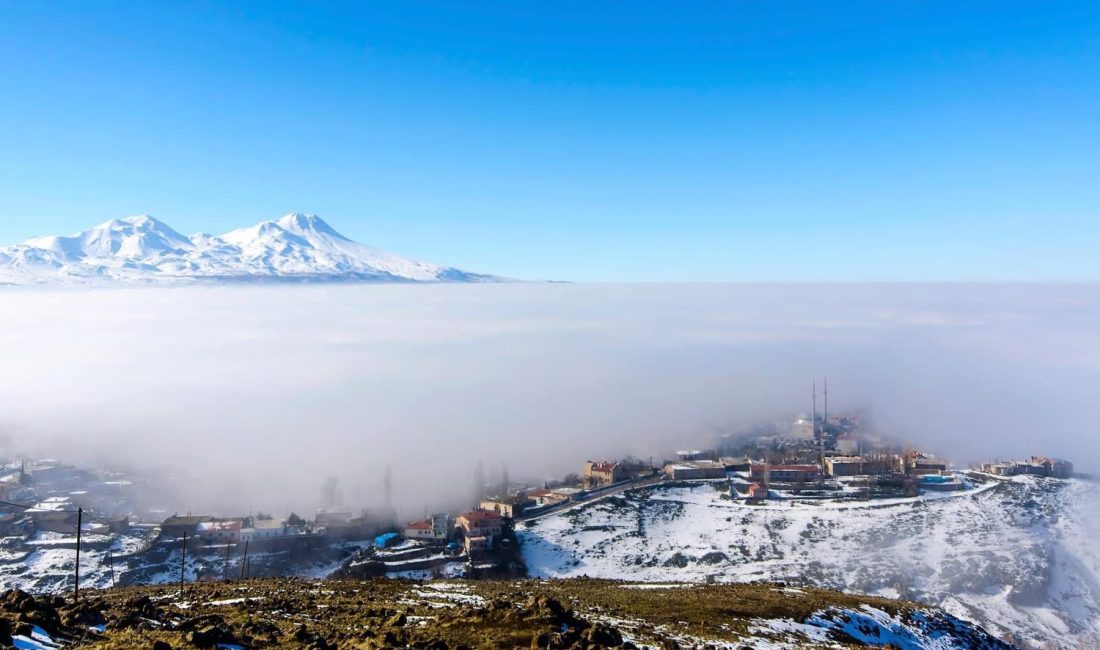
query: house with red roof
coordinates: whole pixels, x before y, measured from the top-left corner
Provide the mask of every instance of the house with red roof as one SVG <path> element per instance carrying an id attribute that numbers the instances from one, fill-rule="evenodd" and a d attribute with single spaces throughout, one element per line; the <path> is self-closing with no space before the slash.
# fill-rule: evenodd
<path id="1" fill-rule="evenodd" d="M 608 485 L 622 481 L 628 477 L 625 469 L 621 463 L 608 461 L 585 461 L 583 472 L 583 477 L 585 485 L 589 487 L 599 487 Z"/>
<path id="2" fill-rule="evenodd" d="M 465 537 L 485 537 L 491 539 L 500 534 L 503 526 L 503 519 L 501 515 L 493 510 L 478 509 L 462 513 L 456 519 L 456 527 L 462 530 Z"/>

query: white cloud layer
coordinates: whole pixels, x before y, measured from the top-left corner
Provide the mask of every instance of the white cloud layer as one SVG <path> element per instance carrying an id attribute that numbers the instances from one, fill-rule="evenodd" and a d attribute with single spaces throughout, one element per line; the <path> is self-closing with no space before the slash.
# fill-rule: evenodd
<path id="1" fill-rule="evenodd" d="M 478 459 L 491 469 L 506 461 L 512 476 L 542 477 L 577 470 L 584 458 L 627 454 L 659 457 L 680 446 L 706 443 L 719 431 L 808 408 L 810 380 L 829 374 L 830 408 L 869 407 L 879 429 L 962 461 L 996 455 L 1054 454 L 1068 456 L 1086 470 L 1100 459 L 1093 412 L 1100 371 L 1100 287 L 1092 285 L 398 285 L 78 290 L 0 290 L 0 418 L 12 446 L 67 457 L 155 464 L 189 479 L 182 487 L 188 508 L 308 508 L 315 506 L 324 476 L 337 474 L 353 507 L 379 502 L 382 469 L 390 463 L 400 503 L 408 513 L 469 494 Z"/>

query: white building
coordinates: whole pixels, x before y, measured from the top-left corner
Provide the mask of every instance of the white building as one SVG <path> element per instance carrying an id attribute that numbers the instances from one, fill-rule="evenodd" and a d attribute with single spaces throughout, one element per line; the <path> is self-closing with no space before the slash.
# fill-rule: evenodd
<path id="1" fill-rule="evenodd" d="M 240 529 L 240 541 L 244 542 L 277 539 L 309 534 L 310 532 L 307 527 L 287 525 L 286 520 L 254 520 L 251 526 Z"/>
<path id="2" fill-rule="evenodd" d="M 435 513 L 428 519 L 409 522 L 404 530 L 404 537 L 414 540 L 437 541 L 446 540 L 450 530 L 450 518 L 448 513 Z"/>

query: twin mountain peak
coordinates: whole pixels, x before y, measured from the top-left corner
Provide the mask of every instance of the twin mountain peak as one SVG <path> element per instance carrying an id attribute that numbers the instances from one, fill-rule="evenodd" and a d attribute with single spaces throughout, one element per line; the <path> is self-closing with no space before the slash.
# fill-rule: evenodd
<path id="1" fill-rule="evenodd" d="M 36 237 L 22 243 L 0 248 L 0 283 L 23 284 L 123 282 L 145 283 L 215 281 L 444 282 L 497 282 L 501 278 L 405 258 L 349 240 L 316 215 L 295 213 L 220 235 L 199 234 L 187 237 L 147 214 L 112 220 L 74 235 Z"/>

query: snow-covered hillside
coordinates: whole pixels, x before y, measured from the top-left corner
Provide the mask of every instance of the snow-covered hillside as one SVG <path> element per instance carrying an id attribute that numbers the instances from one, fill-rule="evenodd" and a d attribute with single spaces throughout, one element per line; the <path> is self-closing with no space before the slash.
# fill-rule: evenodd
<path id="1" fill-rule="evenodd" d="M 499 278 L 402 258 L 349 240 L 315 215 L 291 214 L 219 236 L 199 234 L 187 238 L 163 223 L 145 215 L 112 220 L 76 235 L 36 237 L 20 244 L 0 248 L 0 284 L 87 283 L 103 281 L 158 282 L 276 280 L 459 282 L 495 281 Z"/>
<path id="2" fill-rule="evenodd" d="M 721 483 L 661 488 L 630 493 L 538 521 L 519 530 L 525 560 L 532 575 L 547 577 L 587 576 L 655 581 L 735 581 L 776 580 L 922 601 L 1037 647 L 1050 641 L 1061 648 L 1100 647 L 1100 544 L 1093 512 L 1099 491 L 1095 483 L 1019 477 L 962 496 L 919 499 L 889 504 L 830 502 L 753 506 L 725 498 Z"/>

